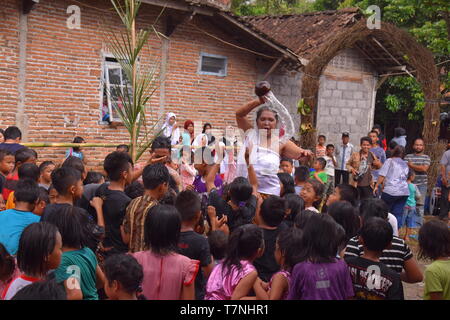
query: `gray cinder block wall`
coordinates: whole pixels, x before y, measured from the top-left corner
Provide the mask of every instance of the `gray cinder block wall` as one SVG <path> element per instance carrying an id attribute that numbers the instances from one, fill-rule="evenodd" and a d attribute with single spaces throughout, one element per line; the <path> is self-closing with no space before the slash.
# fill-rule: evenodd
<path id="1" fill-rule="evenodd" d="M 345 131 L 349 132 L 351 141 L 355 146 L 359 146 L 359 137 L 366 136 L 373 124 L 375 96 L 376 92 L 374 90 L 377 80 L 376 74 L 370 64 L 354 49 L 345 49 L 331 60 L 321 77 L 318 99 L 317 118 L 316 127 L 319 134 L 324 134 L 327 138 L 327 143 L 337 144 L 341 142 L 341 133 Z M 300 116 L 297 112 L 297 103 L 301 97 L 302 72 L 288 71 L 277 69 L 266 80 L 270 82 L 274 93 L 290 112 L 295 124 L 295 137 L 298 138 L 299 126 L 301 122 Z M 259 79 L 263 79 L 264 71 L 271 67 L 266 65 L 261 68 Z"/>

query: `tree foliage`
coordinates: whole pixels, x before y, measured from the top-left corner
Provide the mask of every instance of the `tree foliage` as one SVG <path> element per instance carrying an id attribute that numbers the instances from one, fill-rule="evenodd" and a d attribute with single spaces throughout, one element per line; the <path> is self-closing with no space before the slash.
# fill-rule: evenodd
<path id="1" fill-rule="evenodd" d="M 155 132 L 155 124 L 151 125 L 147 124 L 146 111 L 149 107 L 149 102 L 155 91 L 159 85 L 159 71 L 155 63 L 146 68 L 139 68 L 139 59 L 142 54 L 143 48 L 148 45 L 149 37 L 152 32 L 159 36 L 163 36 L 152 26 L 149 30 L 137 30 L 136 25 L 136 18 L 141 4 L 141 0 L 110 0 L 114 7 L 123 24 L 125 31 L 118 33 L 110 33 L 109 46 L 115 58 L 119 63 L 127 80 L 124 87 L 117 86 L 112 88 L 108 94 L 113 95 L 118 97 L 118 101 L 114 101 L 112 104 L 130 135 L 130 154 L 134 162 L 140 158 L 140 157 L 150 145 Z"/>
<path id="2" fill-rule="evenodd" d="M 415 38 L 432 52 L 439 67 L 442 92 L 450 90 L 450 62 L 444 62 L 450 58 L 450 0 L 317 0 L 313 1 L 303 0 L 233 0 L 233 8 L 236 14 L 245 15 L 300 13 L 311 11 L 334 10 L 350 7 L 359 7 L 364 13 L 369 5 L 376 5 L 380 7 L 383 21 L 392 23 L 401 28 L 408 30 Z M 385 117 L 401 111 L 405 112 L 409 120 L 423 120 L 422 113 L 424 105 L 424 97 L 419 85 L 415 79 L 408 76 L 389 77 L 381 87 L 377 95 L 377 109 L 387 113 Z"/>
<path id="3" fill-rule="evenodd" d="M 295 14 L 314 11 L 314 3 L 309 0 L 232 0 L 232 11 L 237 14 L 245 16 L 260 15 L 264 15 Z"/>

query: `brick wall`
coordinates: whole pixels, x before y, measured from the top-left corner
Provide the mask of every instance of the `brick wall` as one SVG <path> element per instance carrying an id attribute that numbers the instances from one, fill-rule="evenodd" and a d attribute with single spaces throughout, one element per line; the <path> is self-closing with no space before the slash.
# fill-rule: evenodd
<path id="1" fill-rule="evenodd" d="M 27 42 L 25 114 L 29 117 L 28 142 L 69 142 L 77 135 L 84 137 L 87 142 L 126 143 L 128 136 L 124 127 L 114 128 L 99 123 L 100 115 L 101 78 L 103 55 L 107 47 L 108 32 L 117 32 L 121 30 L 121 22 L 111 8 L 109 1 L 95 1 L 97 9 L 81 6 L 81 30 L 66 28 L 66 21 L 69 16 L 66 12 L 69 2 L 61 0 L 45 0 L 38 4 L 28 17 L 28 35 Z M 217 128 L 235 124 L 234 109 L 252 97 L 253 86 L 256 80 L 256 64 L 254 56 L 222 43 L 210 37 L 193 27 L 191 23 L 182 23 L 170 37 L 166 80 L 164 110 L 160 110 L 160 98 L 158 89 L 148 105 L 148 119 L 156 120 L 158 112 L 176 112 L 181 125 L 187 118 L 195 121 L 200 126 L 207 121 Z M 5 0 L 0 11 L 0 96 L 1 127 L 5 127 L 15 123 L 15 115 L 17 108 L 18 38 L 19 11 L 15 0 Z M 201 51 L 228 57 L 228 73 L 226 77 L 196 74 Z M 144 67 L 151 61 L 161 62 L 161 40 L 152 34 L 140 63 Z M 143 4 L 139 16 L 138 27 L 148 27 L 155 21 L 160 9 Z M 115 149 L 89 149 L 85 151 L 89 167 L 99 167 L 105 155 Z M 65 150 L 58 148 L 37 148 L 41 160 L 48 159 L 56 161 L 62 160 Z M 223 40 L 231 41 L 225 34 L 204 22 L 200 16 L 196 16 L 192 22 Z M 158 30 L 162 30 L 162 25 L 157 25 Z"/>
<path id="2" fill-rule="evenodd" d="M 10 125 L 15 125 L 15 116 L 18 100 L 18 72 L 19 68 L 18 63 L 19 47 L 19 34 L 18 30 L 19 20 L 19 15 L 17 14 L 16 1 L 8 0 L 1 3 L 0 10 L 0 127 L 5 128 Z"/>

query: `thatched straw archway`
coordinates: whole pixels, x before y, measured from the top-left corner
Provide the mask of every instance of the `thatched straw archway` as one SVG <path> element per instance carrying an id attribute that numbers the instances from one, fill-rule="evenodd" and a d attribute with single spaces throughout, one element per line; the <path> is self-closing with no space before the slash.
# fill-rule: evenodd
<path id="1" fill-rule="evenodd" d="M 368 29 L 366 19 L 361 19 L 351 27 L 329 38 L 319 49 L 303 70 L 304 75 L 302 83 L 301 93 L 305 103 L 311 108 L 311 114 L 302 117 L 302 124 L 314 124 L 314 111 L 317 107 L 319 84 L 319 78 L 331 59 L 344 49 L 353 47 L 357 41 L 362 41 L 370 36 L 390 44 L 396 51 L 402 54 L 410 66 L 415 70 L 414 74 L 424 92 L 426 104 L 424 110 L 424 123 L 423 136 L 426 147 L 426 153 L 430 155 L 433 163 L 429 173 L 436 173 L 434 169 L 437 165 L 437 159 L 441 156 L 443 148 L 438 145 L 439 125 L 439 117 L 440 113 L 439 104 L 440 93 L 439 88 L 438 72 L 431 52 L 420 44 L 407 32 L 398 28 L 391 24 L 382 22 L 380 29 Z M 312 147 L 315 143 L 315 129 L 301 133 L 301 142 L 302 146 Z"/>

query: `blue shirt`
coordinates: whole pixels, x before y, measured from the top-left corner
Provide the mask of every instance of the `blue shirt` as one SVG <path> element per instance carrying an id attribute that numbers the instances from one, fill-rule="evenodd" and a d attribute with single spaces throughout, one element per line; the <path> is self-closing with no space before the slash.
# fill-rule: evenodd
<path id="1" fill-rule="evenodd" d="M 411 208 L 416 207 L 416 186 L 412 183 L 408 183 L 409 193 L 410 191 L 409 196 L 406 203 L 406 206 L 413 207 Z"/>
<path id="2" fill-rule="evenodd" d="M 66 151 L 65 158 L 68 158 L 70 156 L 74 156 L 80 158 L 82 161 L 83 159 L 83 154 L 80 150 L 80 152 L 75 151 L 71 148 Z"/>
<path id="3" fill-rule="evenodd" d="M 11 255 L 15 255 L 17 253 L 19 242 L 19 240 L 23 230 L 29 225 L 40 221 L 40 216 L 36 215 L 31 212 L 24 211 L 20 211 L 15 209 L 11 209 L 0 212 L 0 241 Z"/>

